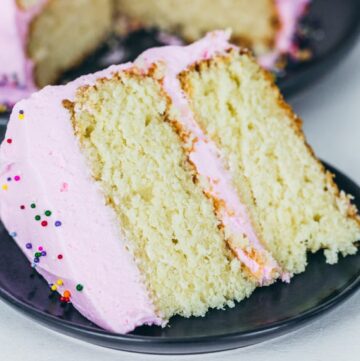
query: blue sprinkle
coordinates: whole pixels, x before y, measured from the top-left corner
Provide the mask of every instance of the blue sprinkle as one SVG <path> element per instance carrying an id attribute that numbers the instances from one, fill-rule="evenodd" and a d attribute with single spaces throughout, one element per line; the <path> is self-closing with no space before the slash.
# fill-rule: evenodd
<path id="1" fill-rule="evenodd" d="M 62 225 L 61 221 L 56 221 L 55 224 L 56 227 L 60 227 Z"/>
<path id="2" fill-rule="evenodd" d="M 39 263 L 40 259 L 37 257 L 34 258 L 34 263 Z"/>
<path id="3" fill-rule="evenodd" d="M 11 177 L 8 177 L 7 180 L 8 181 L 10 182 L 12 179 Z"/>
<path id="4" fill-rule="evenodd" d="M 10 235 L 12 237 L 16 237 L 17 235 L 17 233 L 15 232 L 11 232 Z"/>
<path id="5" fill-rule="evenodd" d="M 47 255 L 46 251 L 42 251 L 41 254 L 42 256 L 46 256 Z"/>
<path id="6" fill-rule="evenodd" d="M 32 244 L 31 243 L 27 243 L 26 246 L 27 249 L 32 249 Z"/>

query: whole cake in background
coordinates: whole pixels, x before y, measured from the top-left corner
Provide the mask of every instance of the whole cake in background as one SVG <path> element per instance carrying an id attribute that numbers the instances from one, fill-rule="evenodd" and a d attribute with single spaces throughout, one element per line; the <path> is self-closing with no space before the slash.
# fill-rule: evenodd
<path id="1" fill-rule="evenodd" d="M 0 7 L 0 110 L 9 109 L 17 101 L 27 96 L 37 89 L 49 84 L 54 84 L 64 72 L 81 63 L 86 57 L 103 43 L 110 33 L 115 32 L 123 35 L 143 27 L 156 27 L 161 30 L 177 34 L 189 41 L 193 41 L 202 36 L 208 31 L 218 28 L 232 28 L 232 41 L 239 45 L 251 47 L 259 58 L 262 65 L 271 69 L 283 54 L 296 55 L 297 49 L 293 41 L 298 21 L 304 13 L 309 0 L 169 0 L 5 0 L 1 0 Z"/>
<path id="2" fill-rule="evenodd" d="M 61 302 L 71 302 L 85 317 L 107 330 L 124 333 L 144 324 L 164 326 L 173 315 L 203 316 L 209 308 L 225 308 L 249 296 L 256 287 L 269 285 L 279 279 L 290 282 L 292 275 L 305 271 L 308 253 L 323 250 L 328 263 L 336 263 L 339 254 L 348 255 L 357 253 L 356 241 L 360 240 L 360 219 L 350 197 L 338 189 L 331 175 L 314 156 L 302 133 L 301 122 L 284 101 L 269 74 L 259 66 L 248 52 L 230 44 L 228 32 L 215 32 L 189 46 L 169 46 L 147 50 L 135 62 L 111 67 L 106 70 L 80 78 L 64 86 L 47 87 L 17 104 L 13 110 L 0 153 L 0 214 L 2 222 L 36 270 L 46 279 L 52 292 L 59 292 Z"/>

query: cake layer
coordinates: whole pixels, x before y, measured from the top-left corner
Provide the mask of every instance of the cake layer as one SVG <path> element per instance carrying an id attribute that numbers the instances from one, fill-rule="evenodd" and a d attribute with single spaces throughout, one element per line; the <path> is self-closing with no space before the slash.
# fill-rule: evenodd
<path id="1" fill-rule="evenodd" d="M 356 253 L 357 249 L 354 243 L 360 239 L 360 222 L 356 209 L 350 202 L 350 197 L 339 191 L 333 182 L 331 174 L 327 173 L 305 142 L 300 126 L 301 122 L 284 102 L 270 75 L 260 69 L 248 55 L 233 51 L 227 55 L 204 61 L 180 75 L 183 88 L 189 98 L 195 117 L 204 131 L 218 146 L 230 172 L 237 190 L 241 194 L 248 194 L 243 198 L 248 200 L 247 208 L 252 217 L 256 221 L 261 237 L 275 258 L 287 272 L 296 273 L 305 271 L 307 251 L 315 252 L 322 248 L 329 263 L 337 262 L 338 252 L 344 255 Z"/>
<path id="2" fill-rule="evenodd" d="M 173 105 L 169 114 L 170 119 L 185 143 L 184 147 L 189 161 L 193 166 L 196 172 L 196 178 L 205 194 L 212 200 L 216 214 L 224 230 L 224 236 L 230 248 L 239 259 L 245 265 L 260 284 L 269 284 L 276 278 L 281 271 L 272 256 L 264 249 L 245 207 L 241 199 L 233 186 L 231 178 L 224 166 L 221 155 L 215 144 L 206 136 L 192 114 L 190 106 L 182 91 L 178 76 L 181 72 L 201 59 L 206 60 L 220 54 L 225 54 L 234 47 L 227 42 L 231 33 L 218 31 L 209 34 L 198 42 L 186 47 L 173 46 L 151 49 L 145 52 L 137 59 L 136 64 L 142 68 L 149 69 L 154 64 L 160 64 L 163 72 L 163 85 Z"/>
<path id="3" fill-rule="evenodd" d="M 112 22 L 112 0 L 53 0 L 47 2 L 42 8 L 41 15 L 33 18 L 31 24 L 28 41 L 26 48 L 30 58 L 34 64 L 34 78 L 37 85 L 42 87 L 48 84 L 53 84 L 63 72 L 73 67 L 79 63 L 94 50 L 99 46 L 111 30 Z"/>
<path id="4" fill-rule="evenodd" d="M 22 101 L 14 108 L 1 149 L 1 164 L 0 181 L 2 187 L 0 197 L 0 212 L 1 220 L 34 267 L 47 281 L 51 287 L 63 296 L 69 291 L 71 295 L 70 300 L 83 315 L 96 324 L 111 331 L 123 333 L 133 330 L 136 326 L 144 324 L 160 324 L 164 321 L 157 316 L 136 264 L 126 249 L 126 239 L 116 221 L 116 213 L 107 205 L 103 195 L 98 186 L 92 179 L 85 160 L 80 151 L 71 123 L 71 115 L 62 103 L 64 99 L 72 100 L 79 86 L 92 84 L 97 77 L 111 76 L 112 72 L 122 69 L 126 66 L 114 67 L 106 71 L 90 76 L 84 77 L 66 86 L 54 87 L 47 87 L 27 100 Z"/>
<path id="5" fill-rule="evenodd" d="M 111 80 L 99 80 L 94 86 L 80 89 L 72 106 L 74 129 L 93 171 L 93 177 L 98 181 L 108 203 L 115 210 L 120 224 L 128 240 L 128 248 L 133 255 L 141 272 L 146 278 L 146 284 L 161 315 L 166 319 L 176 314 L 184 316 L 203 316 L 209 308 L 222 308 L 227 305 L 233 306 L 235 300 L 239 301 L 250 294 L 256 285 L 242 269 L 241 264 L 231 253 L 226 244 L 211 202 L 194 182 L 195 173 L 187 162 L 187 155 L 183 148 L 182 140 L 167 119 L 169 111 L 167 98 L 158 81 L 145 73 L 140 75 L 129 72 L 119 74 Z"/>

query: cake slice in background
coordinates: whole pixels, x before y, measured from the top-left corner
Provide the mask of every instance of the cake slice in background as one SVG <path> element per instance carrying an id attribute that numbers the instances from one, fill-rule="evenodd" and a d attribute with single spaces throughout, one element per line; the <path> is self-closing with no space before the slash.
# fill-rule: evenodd
<path id="1" fill-rule="evenodd" d="M 289 282 L 292 275 L 306 269 L 306 253 L 324 249 L 327 262 L 336 263 L 338 254 L 356 254 L 355 242 L 360 238 L 360 224 L 356 209 L 345 194 L 341 193 L 305 143 L 298 119 L 284 102 L 270 75 L 260 68 L 248 52 L 230 44 L 228 32 L 214 32 L 188 47 L 174 46 L 150 49 L 135 61 L 81 78 L 65 86 L 48 87 L 15 105 L 1 150 L 0 213 L 4 225 L 33 265 L 46 280 L 52 290 L 60 293 L 62 302 L 72 302 L 81 313 L 99 326 L 117 332 L 128 332 L 142 324 L 164 325 L 174 315 L 203 316 L 209 308 L 221 309 L 249 296 L 256 287 L 269 285 L 280 278 Z"/>
<path id="2" fill-rule="evenodd" d="M 120 29 L 123 35 L 140 28 L 155 27 L 159 29 L 174 33 L 188 41 L 196 40 L 210 30 L 217 28 L 233 28 L 233 41 L 239 44 L 248 46 L 254 50 L 263 65 L 268 68 L 273 68 L 278 59 L 284 54 L 294 54 L 296 50 L 293 45 L 297 25 L 305 10 L 308 0 L 231 0 L 227 1 L 211 0 L 179 1 L 165 0 L 128 1 L 122 0 L 2 0 L 0 6 L 0 110 L 10 109 L 15 102 L 28 96 L 38 88 L 58 82 L 63 73 L 77 66 L 108 39 L 115 29 Z M 168 41 L 169 36 L 163 36 L 164 41 Z M 122 21 L 114 21 L 117 15 Z"/>
<path id="3" fill-rule="evenodd" d="M 111 30 L 113 9 L 111 0 L 19 0 L 2 0 L 0 6 L 0 104 L 9 108 L 17 101 L 28 96 L 37 89 L 57 81 L 64 71 L 79 64 L 87 56 L 99 46 Z"/>
<path id="4" fill-rule="evenodd" d="M 232 43 L 250 48 L 259 58 L 261 64 L 267 68 L 274 68 L 275 64 L 282 55 L 295 55 L 294 37 L 297 29 L 298 23 L 305 13 L 309 0 L 193 0 L 150 0 L 144 1 L 122 0 L 116 0 L 120 20 L 118 28 L 123 32 L 143 27 L 156 27 L 180 36 L 190 43 L 205 35 L 206 32 L 216 29 L 232 29 Z"/>

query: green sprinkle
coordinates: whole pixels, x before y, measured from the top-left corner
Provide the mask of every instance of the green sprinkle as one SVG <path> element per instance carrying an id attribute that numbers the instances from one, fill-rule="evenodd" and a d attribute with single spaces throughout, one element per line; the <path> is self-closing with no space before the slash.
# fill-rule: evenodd
<path id="1" fill-rule="evenodd" d="M 42 256 L 41 252 L 36 252 L 35 255 L 36 258 L 38 258 Z"/>
<path id="2" fill-rule="evenodd" d="M 41 216 L 39 215 L 37 215 L 34 217 L 36 221 L 37 221 L 41 220 Z"/>
<path id="3" fill-rule="evenodd" d="M 51 214 L 52 214 L 50 210 L 47 210 L 46 209 L 45 214 L 47 217 L 51 216 Z"/>
<path id="4" fill-rule="evenodd" d="M 82 284 L 77 284 L 76 287 L 77 292 L 78 291 L 82 291 L 84 287 Z"/>
<path id="5" fill-rule="evenodd" d="M 32 208 L 36 208 L 36 204 L 34 203 L 33 203 L 29 206 Z"/>

